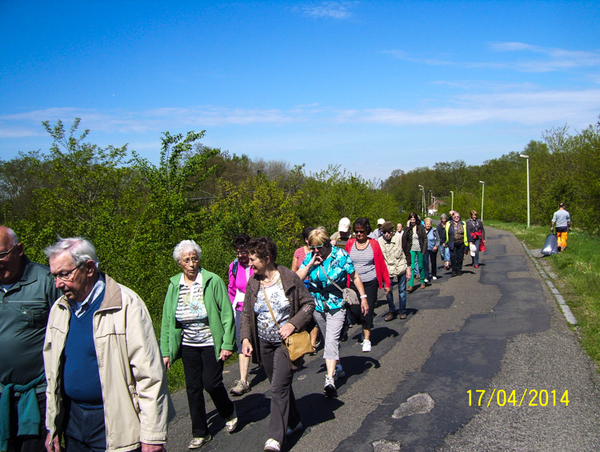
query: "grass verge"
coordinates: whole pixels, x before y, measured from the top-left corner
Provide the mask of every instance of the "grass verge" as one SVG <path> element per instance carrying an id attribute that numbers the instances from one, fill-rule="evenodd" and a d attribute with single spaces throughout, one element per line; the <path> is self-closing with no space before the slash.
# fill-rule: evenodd
<path id="1" fill-rule="evenodd" d="M 545 262 L 549 262 L 556 276 L 553 282 L 560 292 L 571 309 L 578 322 L 577 327 L 581 335 L 581 343 L 583 348 L 596 363 L 600 367 L 600 237 L 592 236 L 579 231 L 571 231 L 568 237 L 568 247 L 564 252 L 544 258 Z M 511 232 L 531 249 L 542 249 L 546 237 L 550 232 L 550 227 L 533 226 L 528 229 L 522 224 L 487 221 L 486 225 Z"/>

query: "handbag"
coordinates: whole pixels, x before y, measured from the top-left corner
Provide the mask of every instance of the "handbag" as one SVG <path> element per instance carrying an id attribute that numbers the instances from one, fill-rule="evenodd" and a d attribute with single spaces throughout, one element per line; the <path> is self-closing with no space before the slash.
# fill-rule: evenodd
<path id="1" fill-rule="evenodd" d="M 304 330 L 296 333 L 293 333 L 286 339 L 282 342 L 288 350 L 288 355 L 291 362 L 295 361 L 304 356 L 306 354 L 311 353 L 315 350 L 311 342 L 309 333 Z M 275 317 L 265 290 L 264 284 L 261 281 L 261 286 L 263 290 L 264 297 L 272 317 L 278 329 L 281 328 Z"/>
<path id="2" fill-rule="evenodd" d="M 343 289 L 329 277 L 322 264 L 320 266 L 327 279 L 342 293 L 344 302 L 350 306 L 355 305 L 360 305 L 360 300 L 356 292 L 352 289 L 347 287 Z"/>

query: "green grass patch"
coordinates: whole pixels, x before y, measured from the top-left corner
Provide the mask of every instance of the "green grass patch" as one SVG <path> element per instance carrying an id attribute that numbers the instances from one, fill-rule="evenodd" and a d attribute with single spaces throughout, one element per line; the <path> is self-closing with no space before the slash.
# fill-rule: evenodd
<path id="1" fill-rule="evenodd" d="M 581 341 L 582 347 L 600 367 L 600 237 L 595 237 L 576 230 L 569 233 L 567 250 L 558 254 L 546 257 L 544 261 L 550 263 L 552 270 L 557 276 L 552 282 L 559 290 L 578 321 L 578 328 L 582 337 Z M 546 237 L 550 231 L 550 227 L 533 226 L 528 229 L 523 224 L 488 221 L 486 225 L 514 233 L 519 240 L 523 241 L 531 249 L 537 249 L 542 248 Z"/>

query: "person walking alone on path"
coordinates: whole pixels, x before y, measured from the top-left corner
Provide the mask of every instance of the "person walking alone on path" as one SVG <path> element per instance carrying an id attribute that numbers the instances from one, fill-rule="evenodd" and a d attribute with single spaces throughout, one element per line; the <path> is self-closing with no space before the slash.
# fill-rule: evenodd
<path id="1" fill-rule="evenodd" d="M 571 220 L 569 212 L 566 210 L 564 201 L 559 204 L 559 210 L 554 213 L 552 220 L 551 233 L 556 228 L 557 237 L 558 245 L 558 251 L 566 250 L 567 244 L 568 232 L 571 227 Z"/>

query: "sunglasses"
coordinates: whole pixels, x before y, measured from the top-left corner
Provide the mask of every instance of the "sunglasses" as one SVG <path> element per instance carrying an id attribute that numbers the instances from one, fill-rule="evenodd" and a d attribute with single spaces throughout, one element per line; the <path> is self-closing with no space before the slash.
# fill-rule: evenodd
<path id="1" fill-rule="evenodd" d="M 354 233 L 357 234 L 364 234 L 367 232 L 364 230 L 354 230 Z"/>
<path id="2" fill-rule="evenodd" d="M 320 245 L 316 246 L 309 246 L 309 249 L 312 251 L 316 251 L 322 248 L 323 246 L 324 245 Z"/>

